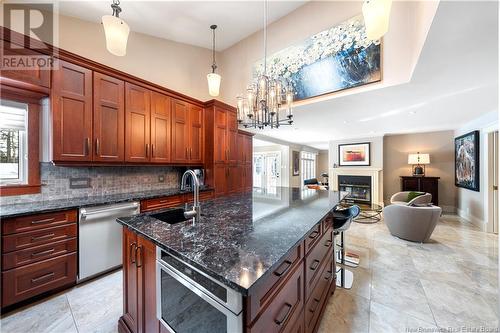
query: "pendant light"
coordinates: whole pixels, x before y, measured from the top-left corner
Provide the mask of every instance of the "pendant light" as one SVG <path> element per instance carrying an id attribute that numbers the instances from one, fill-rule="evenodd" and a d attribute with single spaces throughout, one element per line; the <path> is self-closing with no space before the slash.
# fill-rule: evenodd
<path id="1" fill-rule="evenodd" d="M 217 67 L 215 57 L 215 31 L 217 27 L 217 25 L 212 25 L 211 24 L 210 29 L 212 29 L 213 40 L 212 55 L 213 56 L 212 71 L 211 73 L 207 74 L 207 78 L 209 91 L 210 96 L 217 97 L 219 94 L 220 85 L 221 81 L 221 77 L 219 74 L 215 73 L 215 71 Z"/>
<path id="2" fill-rule="evenodd" d="M 363 4 L 362 9 L 365 25 L 367 38 L 371 40 L 377 40 L 386 34 L 388 30 L 392 0 L 366 0 Z"/>
<path id="3" fill-rule="evenodd" d="M 119 7 L 120 1 L 118 0 L 113 0 L 111 7 L 113 11 L 111 15 L 104 15 L 102 18 L 102 22 L 104 29 L 106 41 L 106 47 L 108 51 L 114 55 L 119 56 L 126 56 L 126 50 L 128 37 L 130 30 L 129 26 L 121 19 L 120 20 L 119 15 L 122 10 L 120 6 Z"/>

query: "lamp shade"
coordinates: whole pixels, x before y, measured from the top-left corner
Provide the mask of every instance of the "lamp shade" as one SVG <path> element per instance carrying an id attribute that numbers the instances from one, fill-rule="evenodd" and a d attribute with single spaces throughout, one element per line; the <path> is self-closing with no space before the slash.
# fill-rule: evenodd
<path id="1" fill-rule="evenodd" d="M 415 154 L 409 154 L 408 157 L 408 164 L 414 165 L 419 164 L 430 164 L 430 155 L 428 154 L 422 154 L 419 153 Z"/>
<path id="2" fill-rule="evenodd" d="M 106 47 L 109 52 L 117 56 L 126 56 L 126 50 L 128 37 L 130 30 L 129 26 L 125 22 L 119 18 L 111 15 L 106 15 L 102 17 L 102 23 L 104 28 L 106 41 Z"/>
<path id="3" fill-rule="evenodd" d="M 219 95 L 220 84 L 221 82 L 221 77 L 219 74 L 213 73 L 208 73 L 207 76 L 209 91 L 210 96 L 211 96 L 215 97 Z"/>
<path id="4" fill-rule="evenodd" d="M 363 4 L 362 9 L 365 25 L 367 38 L 371 40 L 377 40 L 381 38 L 388 31 L 390 15 L 392 0 L 366 0 Z"/>

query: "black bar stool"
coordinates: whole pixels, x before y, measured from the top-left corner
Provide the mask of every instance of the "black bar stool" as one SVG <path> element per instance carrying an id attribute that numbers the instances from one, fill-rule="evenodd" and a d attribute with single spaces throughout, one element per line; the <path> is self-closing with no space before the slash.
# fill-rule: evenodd
<path id="1" fill-rule="evenodd" d="M 342 266 L 336 270 L 336 282 L 337 286 L 346 289 L 351 289 L 353 282 L 353 273 L 345 268 L 346 260 L 344 238 L 344 232 L 349 229 L 353 219 L 359 215 L 361 209 L 356 205 L 346 207 L 336 206 L 332 211 L 334 234 L 335 243 L 334 256 L 335 260 L 337 257 L 337 252 Z M 338 235 L 340 235 L 340 244 L 336 240 Z"/>

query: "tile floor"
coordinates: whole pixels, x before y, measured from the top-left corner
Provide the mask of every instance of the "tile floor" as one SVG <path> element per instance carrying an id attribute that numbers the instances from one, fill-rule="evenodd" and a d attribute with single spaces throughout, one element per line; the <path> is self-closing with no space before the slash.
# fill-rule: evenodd
<path id="1" fill-rule="evenodd" d="M 370 225 L 353 223 L 347 234 L 348 251 L 359 253 L 362 262 L 358 268 L 350 268 L 354 273 L 354 284 L 351 290 L 338 290 L 330 299 L 319 330 L 320 333 L 404 332 L 436 332 L 440 329 L 463 331 L 463 327 L 471 329 L 496 329 L 499 324 L 498 287 L 498 237 L 480 231 L 475 227 L 455 216 L 444 216 L 434 232 L 431 243 L 421 244 L 408 242 L 392 237 L 383 223 Z M 122 312 L 122 273 L 118 271 L 54 296 L 29 307 L 22 308 L 0 319 L 0 329 L 2 333 L 54 332 L 58 333 L 73 332 L 116 332 L 118 319 Z"/>

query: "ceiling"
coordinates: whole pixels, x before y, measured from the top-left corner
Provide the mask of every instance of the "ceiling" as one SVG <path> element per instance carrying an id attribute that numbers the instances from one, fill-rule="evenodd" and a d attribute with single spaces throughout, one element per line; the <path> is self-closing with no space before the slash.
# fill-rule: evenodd
<path id="1" fill-rule="evenodd" d="M 258 133 L 287 141 L 311 146 L 320 149 L 327 149 L 329 140 L 368 137 L 404 133 L 452 129 L 456 129 L 482 115 L 498 109 L 498 2 L 457 2 L 441 1 L 410 83 L 345 96 L 297 107 L 294 111 L 295 124 L 291 127 L 282 127 L 277 130 L 265 130 Z"/>
<path id="2" fill-rule="evenodd" d="M 258 1 L 133 1 L 122 0 L 120 5 L 122 9 L 120 16 L 124 19 L 133 31 L 179 42 L 212 49 L 212 39 L 210 25 L 217 24 L 217 50 L 221 51 L 263 28 L 263 2 Z M 59 1 L 59 12 L 64 15 L 70 16 L 93 22 L 100 22 L 102 16 L 111 14 L 110 1 Z M 307 1 L 270 1 L 268 5 L 268 22 L 270 23 L 286 15 L 301 6 Z"/>

